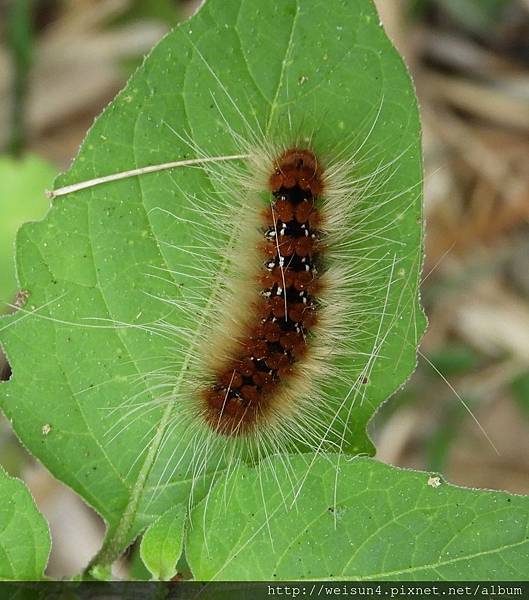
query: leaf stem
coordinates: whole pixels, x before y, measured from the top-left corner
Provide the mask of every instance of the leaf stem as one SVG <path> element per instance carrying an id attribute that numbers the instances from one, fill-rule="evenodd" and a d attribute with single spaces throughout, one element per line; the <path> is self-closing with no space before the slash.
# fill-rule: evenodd
<path id="1" fill-rule="evenodd" d="M 91 560 L 84 573 L 89 574 L 95 570 L 99 570 L 107 568 L 121 555 L 128 534 L 136 515 L 137 509 L 143 493 L 146 481 L 153 465 L 173 409 L 173 403 L 168 403 L 161 420 L 157 431 L 135 483 L 132 489 L 130 498 L 125 510 L 114 532 L 106 537 L 102 547 L 92 560 Z"/>

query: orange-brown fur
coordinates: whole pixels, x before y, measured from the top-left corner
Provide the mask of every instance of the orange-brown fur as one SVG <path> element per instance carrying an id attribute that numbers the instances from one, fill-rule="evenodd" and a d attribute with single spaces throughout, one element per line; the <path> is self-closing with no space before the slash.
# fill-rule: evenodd
<path id="1" fill-rule="evenodd" d="M 202 392 L 207 423 L 217 432 L 229 436 L 237 436 L 252 430 L 260 420 L 272 409 L 274 397 L 285 383 L 294 376 L 310 342 L 311 333 L 317 322 L 319 282 L 322 248 L 319 229 L 321 217 L 317 202 L 323 190 L 322 170 L 314 154 L 308 150 L 293 148 L 286 151 L 278 157 L 268 181 L 269 189 L 273 197 L 269 207 L 262 214 L 263 243 L 256 249 L 262 257 L 263 271 L 254 273 L 262 293 L 250 306 L 233 307 L 233 310 L 251 311 L 252 316 L 246 329 L 230 352 L 229 359 L 214 376 L 213 384 Z"/>

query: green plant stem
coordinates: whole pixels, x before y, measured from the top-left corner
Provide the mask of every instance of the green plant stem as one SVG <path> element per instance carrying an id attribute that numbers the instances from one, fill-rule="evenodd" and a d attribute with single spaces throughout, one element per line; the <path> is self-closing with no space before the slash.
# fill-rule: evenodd
<path id="1" fill-rule="evenodd" d="M 141 469 L 137 480 L 131 493 L 131 496 L 122 518 L 113 532 L 108 534 L 101 549 L 91 561 L 86 569 L 84 574 L 92 574 L 97 571 L 109 569 L 113 562 L 120 556 L 123 551 L 123 546 L 135 517 L 139 503 L 141 499 L 146 481 L 156 458 L 157 454 L 172 413 L 173 407 L 172 403 L 168 403 L 163 415 L 161 422 Z"/>
<path id="2" fill-rule="evenodd" d="M 28 78 L 33 60 L 33 25 L 32 20 L 34 5 L 34 0 L 13 0 L 8 4 L 6 27 L 7 25 L 7 42 L 13 66 L 12 102 L 11 115 L 11 132 L 7 147 L 9 152 L 14 155 L 18 155 L 24 148 L 26 139 L 25 120 L 25 113 L 28 85 Z"/>

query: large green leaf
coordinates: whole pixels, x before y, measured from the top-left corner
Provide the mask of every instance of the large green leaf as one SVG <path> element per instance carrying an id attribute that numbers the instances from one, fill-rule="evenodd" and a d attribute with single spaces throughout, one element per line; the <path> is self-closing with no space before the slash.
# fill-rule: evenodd
<path id="1" fill-rule="evenodd" d="M 276 459 L 261 469 L 243 467 L 238 477 L 219 481 L 213 493 L 195 509 L 189 530 L 186 556 L 196 578 L 200 580 L 313 579 L 334 580 L 528 580 L 529 573 L 529 498 L 499 492 L 468 490 L 449 485 L 429 473 L 400 470 L 369 459 L 358 458 L 348 461 L 344 458 L 301 455 L 292 459 L 292 470 L 303 484 L 301 490 L 294 484 L 286 484 L 280 489 L 275 475 L 284 471 L 283 461 Z"/>
<path id="2" fill-rule="evenodd" d="M 9 477 L 0 467 L 0 580 L 37 580 L 41 579 L 48 560 L 51 544 L 48 525 L 44 517 L 40 514 L 30 493 L 22 481 Z"/>
<path id="3" fill-rule="evenodd" d="M 344 444 L 350 453 L 373 452 L 364 427 L 378 406 L 407 378 L 414 367 L 416 344 L 425 324 L 418 305 L 417 285 L 422 254 L 420 129 L 414 92 L 404 65 L 383 32 L 371 1 L 327 0 L 210 0 L 193 19 L 175 30 L 156 47 L 125 88 L 92 127 L 72 168 L 58 179 L 57 187 L 138 167 L 195 157 L 185 137 L 209 156 L 225 156 L 239 152 L 234 133 L 247 138 L 250 127 L 272 141 L 284 138 L 285 130 L 313 136 L 313 143 L 326 154 L 356 155 L 354 174 L 363 191 L 351 220 L 350 248 L 360 274 L 355 299 L 369 307 L 356 323 L 348 323 L 350 335 L 358 337 L 355 355 L 340 364 L 343 378 L 328 382 L 327 396 L 343 404 Z M 209 295 L 223 275 L 225 247 L 231 232 L 221 228 L 209 234 L 217 245 L 198 259 L 188 250 L 202 245 L 203 225 L 212 225 L 204 213 L 216 210 L 219 197 L 228 193 L 205 168 L 182 168 L 118 180 L 57 198 L 45 221 L 23 227 L 18 235 L 18 269 L 21 285 L 31 293 L 26 310 L 4 324 L 1 338 L 13 368 L 13 380 L 1 386 L 0 401 L 22 442 L 60 479 L 72 487 L 104 517 L 110 526 L 99 563 L 110 562 L 141 529 L 189 494 L 193 473 L 188 469 L 195 452 L 187 425 L 179 421 L 178 403 L 159 401 L 149 389 L 159 381 L 142 375 L 166 366 L 169 352 L 175 374 L 186 362 L 189 350 L 152 333 L 149 325 L 161 319 L 177 328 L 198 329 Z M 188 304 L 185 312 L 158 299 L 184 299 Z M 206 260 L 208 269 L 201 280 L 192 276 Z M 217 468 L 216 462 L 204 466 L 206 475 Z M 209 208 L 196 211 L 196 198 Z M 173 393 L 179 399 L 178 382 Z"/>

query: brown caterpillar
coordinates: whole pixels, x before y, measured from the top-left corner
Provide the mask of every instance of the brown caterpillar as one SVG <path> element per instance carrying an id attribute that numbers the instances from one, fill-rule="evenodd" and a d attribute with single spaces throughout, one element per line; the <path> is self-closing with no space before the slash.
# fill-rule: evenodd
<path id="1" fill-rule="evenodd" d="M 171 341 L 161 367 L 149 373 L 149 390 L 157 394 L 154 401 L 138 395 L 120 407 L 124 414 L 112 430 L 113 437 L 126 419 L 126 427 L 158 407 L 167 407 L 167 427 L 159 451 L 168 454 L 158 475 L 157 487 L 180 470 L 197 483 L 208 475 L 208 469 L 236 468 L 240 460 L 257 462 L 273 454 L 304 451 L 341 451 L 347 444 L 353 422 L 352 410 L 365 401 L 370 375 L 386 337 L 381 321 L 394 323 L 399 315 L 386 315 L 387 295 L 396 282 L 395 255 L 378 249 L 386 244 L 386 230 L 376 224 L 381 209 L 391 213 L 404 210 L 382 186 L 394 171 L 393 162 L 377 165 L 373 171 L 357 171 L 358 154 L 366 140 L 359 139 L 357 148 L 333 149 L 314 139 L 316 135 L 298 135 L 290 129 L 274 142 L 256 134 L 243 137 L 230 128 L 236 154 L 213 156 L 182 136 L 197 157 L 185 164 L 202 168 L 213 188 L 190 193 L 174 179 L 177 199 L 174 212 L 162 207 L 151 209 L 152 217 L 181 228 L 182 239 L 168 238 L 160 243 L 178 254 L 176 269 L 152 268 L 155 279 L 165 274 L 178 280 L 174 295 L 155 297 L 180 316 L 177 325 L 164 319 L 141 328 Z M 370 346 L 364 346 L 367 325 L 380 328 Z"/>
<path id="2" fill-rule="evenodd" d="M 318 316 L 318 296 L 324 249 L 322 243 L 321 218 L 318 201 L 324 188 L 323 170 L 313 152 L 307 149 L 289 148 L 278 157 L 268 180 L 268 188 L 273 197 L 270 205 L 261 215 L 260 229 L 264 239 L 257 249 L 261 257 L 262 267 L 256 275 L 261 294 L 251 304 L 252 315 L 249 319 L 242 334 L 215 373 L 213 384 L 202 392 L 205 419 L 214 430 L 227 436 L 236 436 L 250 431 L 273 410 L 278 394 L 285 382 L 294 375 L 307 350 Z"/>

